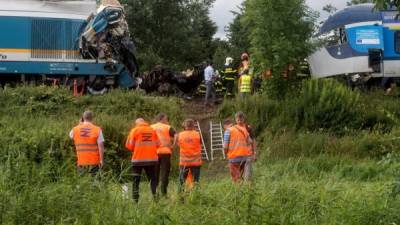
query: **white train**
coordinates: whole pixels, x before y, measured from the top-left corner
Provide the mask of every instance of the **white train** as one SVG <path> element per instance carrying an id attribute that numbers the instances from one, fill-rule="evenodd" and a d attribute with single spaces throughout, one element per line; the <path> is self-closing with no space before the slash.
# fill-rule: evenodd
<path id="1" fill-rule="evenodd" d="M 308 59 L 310 66 L 311 76 L 318 78 L 323 78 L 344 75 L 361 77 L 365 76 L 372 77 L 400 77 L 400 18 L 397 9 L 391 9 L 384 11 L 374 11 L 374 4 L 363 4 L 346 8 L 329 17 L 322 26 L 317 36 L 324 43 L 323 47 L 314 52 Z"/>

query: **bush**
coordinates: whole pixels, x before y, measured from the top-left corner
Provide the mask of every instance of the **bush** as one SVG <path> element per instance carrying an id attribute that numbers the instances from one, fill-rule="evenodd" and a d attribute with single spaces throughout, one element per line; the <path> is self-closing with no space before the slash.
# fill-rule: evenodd
<path id="1" fill-rule="evenodd" d="M 294 112 L 298 122 L 297 124 L 298 128 L 305 128 L 309 130 L 329 129 L 334 130 L 342 130 L 348 127 L 353 128 L 358 128 L 353 126 L 354 119 L 358 117 L 359 98 L 359 94 L 350 90 L 336 81 L 331 79 L 326 79 L 324 80 L 312 80 L 304 82 L 299 98 L 294 103 L 296 106 L 296 111 Z"/>
<path id="2" fill-rule="evenodd" d="M 390 132 L 398 120 L 397 113 L 391 110 L 397 109 L 395 101 L 381 105 L 375 100 L 376 105 L 370 104 L 367 97 L 363 96 L 363 101 L 360 101 L 360 93 L 351 90 L 336 80 L 330 79 L 322 80 L 307 80 L 302 83 L 301 91 L 296 94 L 291 94 L 282 100 L 277 100 L 269 98 L 265 93 L 254 95 L 244 100 L 229 101 L 224 103 L 219 113 L 221 118 L 231 117 L 237 111 L 244 111 L 248 118 L 249 123 L 254 125 L 258 133 L 267 128 L 275 133 L 281 130 L 292 129 L 306 131 L 325 131 L 337 134 L 342 135 L 348 132 L 354 132 L 360 130 L 378 130 L 384 132 Z"/>
<path id="3" fill-rule="evenodd" d="M 234 119 L 235 112 L 241 111 L 245 112 L 247 121 L 252 125 L 256 133 L 259 133 L 265 129 L 270 124 L 272 119 L 278 116 L 280 109 L 279 102 L 272 100 L 268 99 L 265 95 L 261 94 L 256 94 L 244 100 L 238 98 L 233 101 L 225 101 L 222 106 L 219 112 L 219 117 L 222 119 L 229 118 Z"/>
<path id="4" fill-rule="evenodd" d="M 52 159 L 57 166 L 64 169 L 66 174 L 74 172 L 75 154 L 73 143 L 68 136 L 68 132 L 76 125 L 84 110 L 91 109 L 95 115 L 94 122 L 102 127 L 105 138 L 105 171 L 109 171 L 118 177 L 124 175 L 128 170 L 130 153 L 124 147 L 126 137 L 136 117 L 143 117 L 149 121 L 153 119 L 156 114 L 162 111 L 168 114 L 173 125 L 178 125 L 183 118 L 179 105 L 181 100 L 173 98 L 145 97 L 133 91 L 113 90 L 104 96 L 86 96 L 74 98 L 69 90 L 42 86 L 40 87 L 21 87 L 14 89 L 7 88 L 0 91 L 0 101 L 3 107 L 0 108 L 0 140 L 2 153 L 0 157 L 0 164 L 14 155 L 22 155 L 27 161 L 39 164 Z M 70 166 L 66 167 L 65 162 Z"/>
<path id="5" fill-rule="evenodd" d="M 347 157 L 348 156 L 363 158 L 369 158 L 380 159 L 390 153 L 400 153 L 400 142 L 396 137 L 395 133 L 384 135 L 378 132 L 360 131 L 356 133 L 350 133 L 345 135 L 337 136 L 335 134 L 324 132 L 314 132 L 287 130 L 274 134 L 266 129 L 258 138 L 261 157 L 272 158 L 307 157 L 313 157 L 321 155 L 339 156 L 340 155 Z"/>

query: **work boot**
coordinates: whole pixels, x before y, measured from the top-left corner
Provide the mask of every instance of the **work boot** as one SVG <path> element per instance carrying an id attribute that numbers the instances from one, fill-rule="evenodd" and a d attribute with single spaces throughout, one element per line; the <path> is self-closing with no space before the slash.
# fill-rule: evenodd
<path id="1" fill-rule="evenodd" d="M 133 195 L 133 199 L 135 203 L 138 203 L 139 199 L 139 193 L 134 193 Z"/>
<path id="2" fill-rule="evenodd" d="M 153 195 L 153 201 L 156 203 L 158 203 L 160 198 L 158 194 L 154 194 L 156 195 Z"/>
<path id="3" fill-rule="evenodd" d="M 179 200 L 181 204 L 185 204 L 185 198 L 182 194 L 179 196 Z"/>

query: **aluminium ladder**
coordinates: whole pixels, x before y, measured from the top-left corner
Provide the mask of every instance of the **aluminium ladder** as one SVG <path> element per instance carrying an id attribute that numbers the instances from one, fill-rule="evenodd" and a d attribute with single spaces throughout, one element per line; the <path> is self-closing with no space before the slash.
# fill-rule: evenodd
<path id="1" fill-rule="evenodd" d="M 211 160 L 214 160 L 214 156 L 216 152 L 222 152 L 223 159 L 225 159 L 226 158 L 225 153 L 223 146 L 223 134 L 222 123 L 220 122 L 216 122 L 210 121 L 210 130 L 211 150 Z"/>
<path id="2" fill-rule="evenodd" d="M 199 122 L 200 121 L 196 121 L 195 126 L 196 132 L 197 130 L 200 134 L 201 138 L 201 143 L 202 147 L 201 151 L 202 155 L 202 159 L 207 160 L 208 162 L 209 158 L 206 147 L 203 136 Z"/>

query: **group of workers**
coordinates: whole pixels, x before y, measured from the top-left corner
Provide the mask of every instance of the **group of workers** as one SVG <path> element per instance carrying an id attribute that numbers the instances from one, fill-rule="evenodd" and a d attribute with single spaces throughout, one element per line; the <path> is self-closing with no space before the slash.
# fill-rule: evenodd
<path id="1" fill-rule="evenodd" d="M 241 56 L 241 61 L 239 69 L 236 69 L 233 63 L 233 58 L 227 56 L 225 63 L 224 68 L 219 72 L 215 70 L 211 61 L 208 62 L 206 67 L 204 71 L 205 89 L 205 104 L 209 106 L 209 102 L 210 96 L 215 103 L 216 90 L 215 90 L 218 83 L 218 78 L 222 78 L 222 84 L 225 89 L 225 96 L 229 97 L 233 97 L 235 93 L 235 84 L 237 81 L 238 91 L 241 98 L 245 98 L 247 96 L 251 94 L 254 89 L 254 85 L 255 80 L 253 77 L 253 71 L 254 69 L 250 67 L 249 53 L 243 53 Z M 218 76 L 221 75 L 221 77 Z"/>
<path id="2" fill-rule="evenodd" d="M 167 192 L 171 167 L 171 156 L 175 147 L 179 147 L 179 181 L 180 185 L 179 192 L 184 190 L 185 183 L 190 173 L 195 185 L 200 180 L 200 168 L 203 163 L 202 158 L 201 134 L 195 129 L 195 121 L 192 119 L 187 119 L 182 123 L 183 131 L 177 133 L 176 130 L 169 125 L 168 116 L 162 112 L 156 116 L 156 123 L 151 125 L 142 118 L 136 119 L 134 128 L 130 131 L 125 144 L 126 149 L 132 152 L 131 160 L 132 164 L 133 179 L 132 192 L 134 201 L 138 203 L 139 197 L 139 186 L 143 170 L 150 182 L 150 187 L 153 197 L 157 200 L 157 188 L 160 179 L 161 181 L 161 192 L 163 196 L 167 196 Z M 235 114 L 235 121 L 229 119 L 224 121 L 224 149 L 229 159 L 230 171 L 233 182 L 239 182 L 245 180 L 250 180 L 252 175 L 252 163 L 255 159 L 256 155 L 256 144 L 254 136 L 250 126 L 245 121 L 245 116 L 241 111 Z M 93 113 L 90 111 L 85 111 L 79 124 L 70 131 L 70 138 L 74 140 L 77 157 L 77 169 L 79 174 L 83 174 L 88 173 L 94 176 L 100 171 L 104 163 L 104 137 L 101 128 L 93 124 Z"/>

